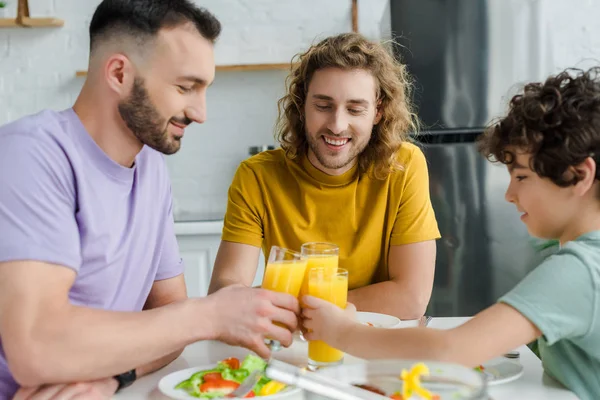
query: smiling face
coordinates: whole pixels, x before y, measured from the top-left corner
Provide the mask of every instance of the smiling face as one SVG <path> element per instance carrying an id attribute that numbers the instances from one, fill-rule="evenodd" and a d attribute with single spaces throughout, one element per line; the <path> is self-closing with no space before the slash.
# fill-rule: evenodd
<path id="1" fill-rule="evenodd" d="M 136 77 L 129 95 L 120 101 L 118 109 L 123 120 L 132 133 L 144 144 L 166 154 L 173 154 L 179 150 L 185 127 L 193 122 L 202 123 L 206 120 L 206 89 L 213 80 L 215 72 L 213 46 L 211 42 L 203 37 L 192 26 L 184 25 L 169 29 L 163 29 L 157 37 L 153 53 L 146 69 Z"/>
<path id="2" fill-rule="evenodd" d="M 573 239 L 577 237 L 582 213 L 586 206 L 585 193 L 589 190 L 581 187 L 586 183 L 564 187 L 558 186 L 548 178 L 543 178 L 529 168 L 531 155 L 523 152 L 516 152 L 516 157 L 514 162 L 508 165 L 510 176 L 510 183 L 505 194 L 506 201 L 514 203 L 521 215 L 521 219 L 526 225 L 529 233 L 533 236 L 546 239 L 558 239 L 562 242 Z"/>
<path id="3" fill-rule="evenodd" d="M 313 165 L 320 170 L 330 175 L 340 175 L 352 168 L 356 163 L 361 152 L 369 145 L 374 125 L 381 119 L 377 112 L 376 83 L 374 77 L 367 71 L 361 69 L 357 70 L 344 70 L 336 68 L 326 68 L 315 72 L 310 82 L 307 94 L 304 111 L 306 134 L 308 145 L 308 158 Z"/>

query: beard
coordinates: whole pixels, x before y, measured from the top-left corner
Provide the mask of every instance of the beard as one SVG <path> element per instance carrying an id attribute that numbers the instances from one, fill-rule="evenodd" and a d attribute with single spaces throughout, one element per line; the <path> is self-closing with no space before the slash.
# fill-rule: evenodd
<path id="1" fill-rule="evenodd" d="M 322 166 L 328 169 L 341 169 L 355 162 L 360 155 L 366 148 L 369 143 L 368 139 L 361 142 L 353 135 L 347 145 L 349 148 L 346 154 L 335 155 L 333 151 L 328 150 L 325 146 L 322 138 L 322 134 L 329 134 L 329 136 L 336 136 L 329 133 L 331 132 L 321 132 L 316 135 L 313 135 L 307 132 L 306 135 L 307 142 L 310 149 Z"/>
<path id="2" fill-rule="evenodd" d="M 130 95 L 126 99 L 121 101 L 118 106 L 119 113 L 126 125 L 132 132 L 140 142 L 166 155 L 177 153 L 181 146 L 180 138 L 169 135 L 167 128 L 168 124 L 171 120 L 185 126 L 189 125 L 192 121 L 185 117 L 181 118 L 172 118 L 168 120 L 162 117 L 152 102 L 150 98 L 143 79 L 136 76 Z"/>

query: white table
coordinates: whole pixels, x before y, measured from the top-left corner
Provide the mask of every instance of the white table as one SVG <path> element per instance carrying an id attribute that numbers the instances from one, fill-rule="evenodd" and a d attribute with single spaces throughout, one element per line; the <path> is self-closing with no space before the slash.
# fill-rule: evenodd
<path id="1" fill-rule="evenodd" d="M 179 370 L 204 365 L 210 365 L 224 358 L 233 357 L 244 358 L 248 350 L 230 346 L 214 341 L 205 341 L 196 343 L 186 347 L 182 355 L 168 366 L 159 371 L 141 378 L 130 387 L 124 390 L 114 397 L 115 400 L 168 400 L 168 397 L 161 394 L 156 386 L 162 377 Z M 576 396 L 556 381 L 545 374 L 540 361 L 527 346 L 523 346 L 518 349 L 520 353 L 520 361 L 524 367 L 524 374 L 518 380 L 489 388 L 489 395 L 492 400 L 512 400 L 516 399 L 539 400 L 577 400 Z M 291 347 L 276 353 L 275 358 L 304 367 L 307 361 L 307 344 L 297 339 Z M 441 329 L 448 329 L 464 323 L 468 318 L 435 318 L 430 322 L 429 327 Z M 346 355 L 344 363 L 359 363 L 364 361 L 361 359 Z M 406 321 L 403 326 L 415 325 L 410 321 Z M 298 394 L 298 400 L 302 400 L 303 396 Z"/>

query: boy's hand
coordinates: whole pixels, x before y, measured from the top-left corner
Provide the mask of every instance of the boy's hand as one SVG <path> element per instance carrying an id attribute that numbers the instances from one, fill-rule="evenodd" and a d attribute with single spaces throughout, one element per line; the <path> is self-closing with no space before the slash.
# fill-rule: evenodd
<path id="1" fill-rule="evenodd" d="M 308 340 L 321 340 L 334 347 L 346 330 L 357 324 L 356 319 L 356 307 L 351 303 L 347 303 L 346 309 L 342 309 L 331 303 L 311 296 L 304 296 L 301 301 L 305 306 L 302 312 L 304 333 L 304 337 Z"/>

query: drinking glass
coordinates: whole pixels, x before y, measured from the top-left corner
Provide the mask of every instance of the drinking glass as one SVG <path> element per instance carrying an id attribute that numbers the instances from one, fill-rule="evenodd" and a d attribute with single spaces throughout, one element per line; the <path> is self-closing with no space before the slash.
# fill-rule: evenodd
<path id="1" fill-rule="evenodd" d="M 287 293 L 295 297 L 298 297 L 304 278 L 307 265 L 307 261 L 300 253 L 277 246 L 272 246 L 268 259 L 261 287 L 265 289 L 283 293 Z M 281 347 L 279 342 L 271 339 L 267 339 L 272 351 L 278 351 Z M 284 327 L 284 326 L 276 322 L 276 325 Z"/>
<path id="2" fill-rule="evenodd" d="M 330 268 L 314 268 L 309 271 L 308 294 L 332 303 L 341 308 L 345 308 L 347 304 L 348 286 L 348 271 L 344 269 L 338 268 L 334 270 Z M 343 360 L 343 352 L 330 346 L 326 343 L 322 341 L 309 341 L 308 346 L 308 369 L 314 371 L 322 367 L 341 364 Z"/>
<path id="3" fill-rule="evenodd" d="M 307 266 L 302 287 L 299 294 L 300 298 L 308 292 L 309 271 L 313 268 L 327 268 L 334 272 L 339 266 L 339 248 L 336 244 L 324 242 L 311 242 L 305 243 L 301 246 L 301 255 L 307 259 Z"/>

